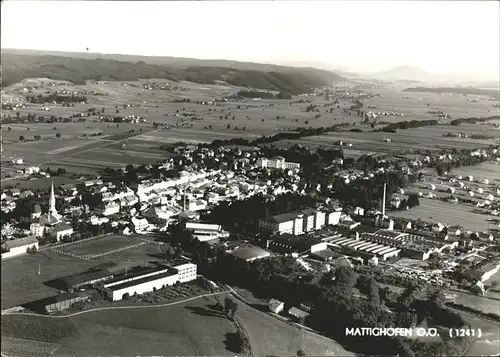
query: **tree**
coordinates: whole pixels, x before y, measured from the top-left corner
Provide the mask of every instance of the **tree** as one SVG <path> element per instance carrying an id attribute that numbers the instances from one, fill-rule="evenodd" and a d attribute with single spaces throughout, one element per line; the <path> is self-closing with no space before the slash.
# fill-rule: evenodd
<path id="1" fill-rule="evenodd" d="M 7 128 L 9 132 L 13 129 L 10 127 Z"/>
<path id="2" fill-rule="evenodd" d="M 379 287 L 375 279 L 371 277 L 370 281 L 369 290 L 369 295 L 370 303 L 374 306 L 379 306 L 380 304 L 380 296 Z"/>
<path id="3" fill-rule="evenodd" d="M 306 357 L 306 356 L 305 352 L 301 349 L 300 348 L 297 352 L 297 357 Z"/>
<path id="4" fill-rule="evenodd" d="M 413 194 L 409 195 L 407 202 L 408 207 L 413 208 L 411 207 L 419 206 L 420 204 L 419 199 L 417 194 Z"/>
<path id="5" fill-rule="evenodd" d="M 21 135 L 20 137 L 19 135 L 19 141 L 24 141 L 25 139 L 25 137 Z"/>
<path id="6" fill-rule="evenodd" d="M 35 135 L 34 138 L 34 140 L 38 141 L 41 140 L 41 136 L 39 135 Z"/>
<path id="7" fill-rule="evenodd" d="M 60 138 L 61 136 L 61 134 L 60 133 L 56 133 L 56 138 Z"/>

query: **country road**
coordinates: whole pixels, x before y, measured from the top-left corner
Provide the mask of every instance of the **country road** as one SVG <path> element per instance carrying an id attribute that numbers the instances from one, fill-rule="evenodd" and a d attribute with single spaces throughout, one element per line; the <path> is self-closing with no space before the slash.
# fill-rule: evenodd
<path id="1" fill-rule="evenodd" d="M 231 293 L 228 291 L 224 291 L 220 292 L 212 293 L 196 296 L 179 301 L 169 303 L 156 305 L 136 306 L 123 306 L 107 307 L 91 309 L 83 311 L 78 312 L 71 314 L 59 316 L 47 315 L 32 313 L 17 312 L 7 313 L 2 312 L 2 315 L 9 315 L 38 316 L 48 318 L 52 318 L 56 319 L 72 317 L 98 311 L 114 310 L 127 309 L 146 309 L 166 307 L 184 303 L 190 301 L 206 297 L 221 295 Z"/>

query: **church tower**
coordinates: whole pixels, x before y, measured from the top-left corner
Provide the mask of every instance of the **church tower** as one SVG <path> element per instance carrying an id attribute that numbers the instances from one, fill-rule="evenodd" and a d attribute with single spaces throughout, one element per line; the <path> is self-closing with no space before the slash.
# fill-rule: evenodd
<path id="1" fill-rule="evenodd" d="M 55 196 L 53 183 L 52 182 L 51 189 L 49 203 L 49 215 L 54 217 L 55 218 L 59 217 L 56 209 L 56 201 Z"/>

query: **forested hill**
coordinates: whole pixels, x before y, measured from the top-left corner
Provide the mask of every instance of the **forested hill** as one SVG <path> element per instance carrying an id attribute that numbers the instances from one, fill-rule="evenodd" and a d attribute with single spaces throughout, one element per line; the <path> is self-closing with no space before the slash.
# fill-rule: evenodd
<path id="1" fill-rule="evenodd" d="M 410 87 L 412 88 L 407 88 L 402 91 L 407 92 L 421 92 L 444 93 L 458 94 L 471 95 L 482 95 L 489 96 L 495 98 L 500 98 L 500 89 L 486 89 L 470 87 Z"/>
<path id="2" fill-rule="evenodd" d="M 66 80 L 80 85 L 87 80 L 130 81 L 141 79 L 160 78 L 177 81 L 183 80 L 206 84 L 211 84 L 218 80 L 239 86 L 273 90 L 295 94 L 308 92 L 313 88 L 329 85 L 334 81 L 343 80 L 341 76 L 328 71 L 310 68 L 298 68 L 241 62 L 217 60 L 210 61 L 186 59 L 184 67 L 181 60 L 173 61 L 172 58 L 112 55 L 116 58 L 123 57 L 125 60 L 108 59 L 105 54 L 101 57 L 85 57 L 81 54 L 77 54 L 73 57 L 16 53 L 11 50 L 2 50 L 2 85 L 7 86 L 21 81 L 26 78 L 48 78 L 58 80 Z M 162 58 L 171 65 L 158 64 Z M 127 61 L 133 59 L 143 59 L 136 62 Z M 207 64 L 218 64 L 214 67 Z M 153 58 L 154 61 L 147 60 Z"/>

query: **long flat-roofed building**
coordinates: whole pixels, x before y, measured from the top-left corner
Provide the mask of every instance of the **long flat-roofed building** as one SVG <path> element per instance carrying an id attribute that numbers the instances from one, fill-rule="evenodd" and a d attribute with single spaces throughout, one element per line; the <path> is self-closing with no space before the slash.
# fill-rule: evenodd
<path id="1" fill-rule="evenodd" d="M 171 286 L 177 283 L 181 283 L 191 281 L 197 279 L 197 268 L 196 264 L 183 262 L 180 264 L 174 264 L 174 266 L 159 265 L 152 268 L 137 267 L 129 272 L 116 277 L 111 281 L 102 284 L 100 288 L 105 292 L 110 300 L 117 301 L 135 295 L 139 295 L 148 292 L 161 289 L 167 286 Z"/>

